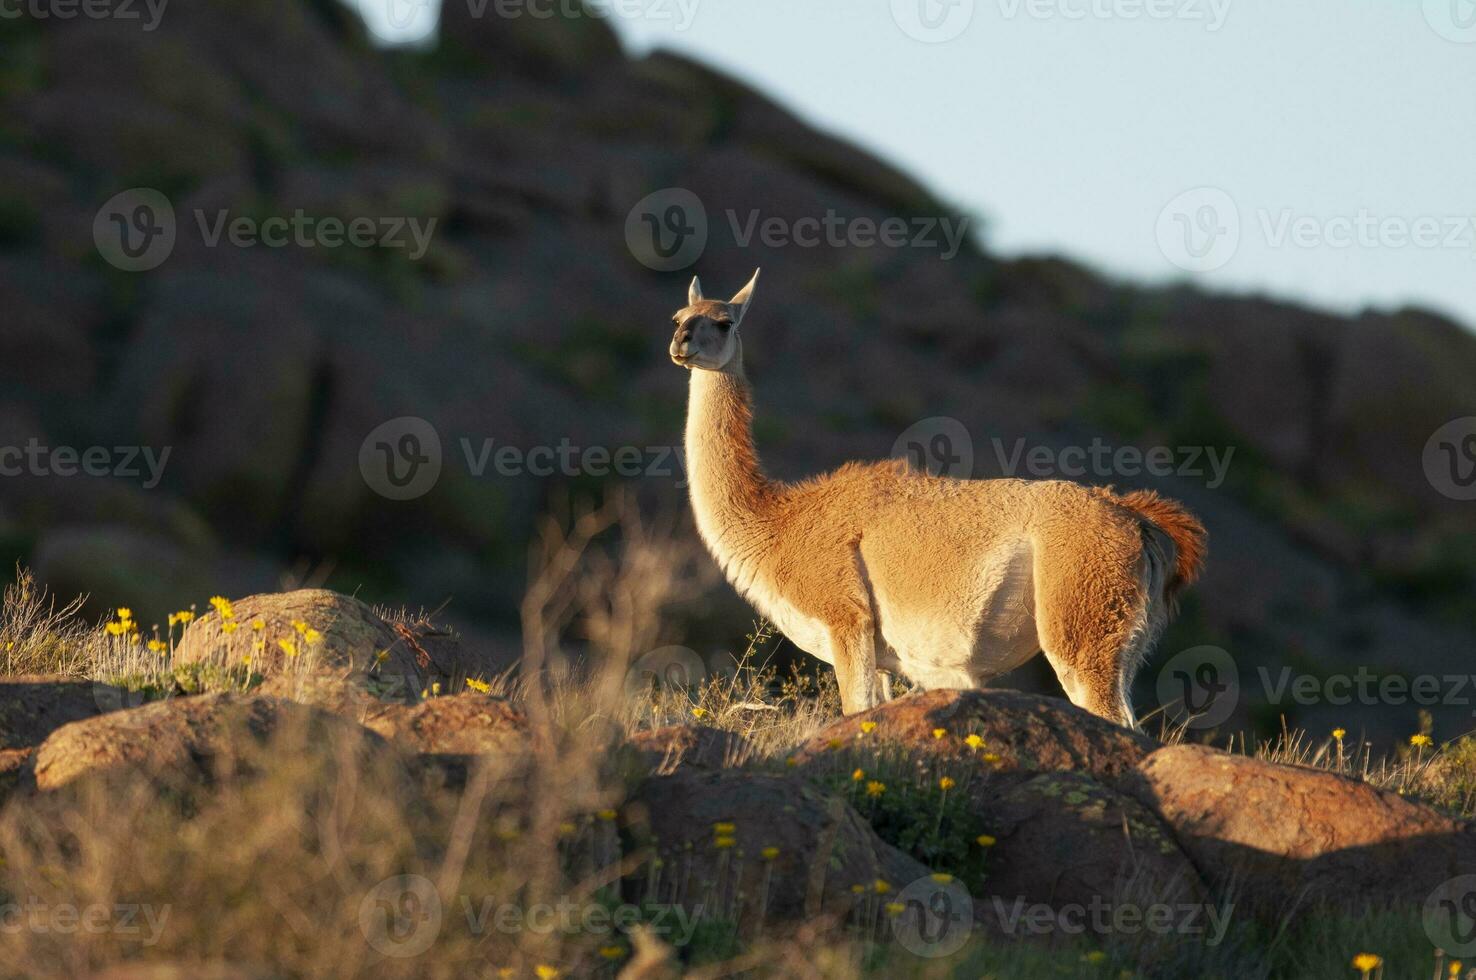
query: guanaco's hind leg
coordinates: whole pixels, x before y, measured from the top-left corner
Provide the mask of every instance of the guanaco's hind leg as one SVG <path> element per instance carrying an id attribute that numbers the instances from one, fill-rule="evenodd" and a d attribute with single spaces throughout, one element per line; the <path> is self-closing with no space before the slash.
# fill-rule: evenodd
<path id="1" fill-rule="evenodd" d="M 1137 559 L 1118 563 L 1106 562 L 1057 563 L 1037 561 L 1036 602 L 1037 629 L 1042 649 L 1069 699 L 1077 706 L 1125 727 L 1138 728 L 1130 699 L 1131 683 L 1162 623 L 1162 598 L 1152 592 L 1157 583 L 1147 572 L 1147 559 L 1140 554 Z"/>

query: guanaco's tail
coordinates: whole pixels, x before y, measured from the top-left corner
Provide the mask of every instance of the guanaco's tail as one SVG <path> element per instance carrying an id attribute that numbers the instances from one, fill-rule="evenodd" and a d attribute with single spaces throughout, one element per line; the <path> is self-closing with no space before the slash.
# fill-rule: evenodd
<path id="1" fill-rule="evenodd" d="M 1171 599 L 1176 593 L 1196 580 L 1202 571 L 1207 550 L 1207 533 L 1202 523 L 1179 502 L 1163 497 L 1151 490 L 1139 490 L 1115 497 L 1116 502 L 1136 512 L 1163 532 L 1172 540 L 1176 551 L 1175 567 L 1166 587 L 1166 596 Z"/>

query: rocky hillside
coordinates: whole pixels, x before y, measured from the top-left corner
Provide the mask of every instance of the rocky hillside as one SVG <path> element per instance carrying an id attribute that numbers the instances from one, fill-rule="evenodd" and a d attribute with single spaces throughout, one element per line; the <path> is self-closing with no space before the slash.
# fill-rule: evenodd
<path id="1" fill-rule="evenodd" d="M 1343 706 L 1273 697 L 1284 667 L 1319 679 L 1365 666 L 1382 677 L 1469 669 L 1476 509 L 1436 491 L 1421 456 L 1439 426 L 1471 413 L 1476 340 L 1460 326 L 1415 310 L 1342 318 L 1268 301 L 1114 284 L 1060 259 L 997 260 L 969 241 L 952 259 L 932 247 L 802 247 L 744 234 L 748 219 L 952 217 L 905 173 L 813 129 L 743 84 L 671 54 L 629 59 L 601 20 L 476 19 L 450 4 L 436 50 L 385 54 L 330 0 L 171 5 L 154 32 L 128 20 L 5 20 L 0 94 L 0 446 L 170 448 L 159 476 L 60 477 L 61 464 L 5 477 L 0 516 L 4 557 L 26 560 L 58 591 L 91 591 L 100 608 L 129 602 L 149 616 L 214 593 L 243 594 L 291 580 L 328 584 L 379 601 L 451 606 L 464 625 L 504 632 L 513 627 L 532 521 L 558 487 L 592 490 L 611 477 L 584 451 L 639 447 L 643 493 L 680 505 L 680 477 L 665 448 L 679 441 L 686 377 L 666 360 L 669 319 L 694 268 L 712 290 L 734 288 L 758 265 L 766 272 L 745 345 L 759 400 L 759 441 L 773 470 L 788 477 L 891 451 L 904 430 L 929 417 L 953 417 L 971 434 L 974 476 L 1004 473 L 1018 447 L 1171 446 L 1180 475 L 1144 479 L 1110 463 L 1085 479 L 1157 488 L 1190 502 L 1211 529 L 1210 567 L 1159 657 L 1204 644 L 1229 651 L 1243 691 L 1236 719 L 1408 734 L 1418 724 L 1412 699 Z M 245 245 L 211 235 L 219 219 L 290 217 L 435 221 L 424 249 Z M 425 419 L 440 437 L 443 467 L 432 490 L 410 500 L 388 500 L 362 475 L 361 450 L 376 427 L 404 415 Z M 148 272 L 123 272 L 98 251 L 115 194 L 143 186 L 165 194 L 177 219 L 170 256 Z M 693 191 L 708 213 L 709 237 L 700 258 L 672 271 L 627 238 L 627 217 L 648 194 L 674 186 Z M 732 643 L 748 613 L 725 588 L 716 592 L 697 645 Z M 1472 707 L 1446 692 L 1434 707 L 1440 736 L 1469 728 Z M 551 477 L 530 473 L 529 449 L 578 447 Z M 1207 469 L 1206 447 L 1231 460 L 1222 482 Z M 488 439 L 515 461 L 481 466 Z M 1138 701 L 1155 696 L 1150 668 Z"/>

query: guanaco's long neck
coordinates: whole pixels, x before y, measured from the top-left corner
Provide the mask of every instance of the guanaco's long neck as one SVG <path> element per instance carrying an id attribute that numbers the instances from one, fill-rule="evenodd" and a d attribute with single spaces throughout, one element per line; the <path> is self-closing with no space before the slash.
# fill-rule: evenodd
<path id="1" fill-rule="evenodd" d="M 690 492 L 698 528 L 702 537 L 726 571 L 743 550 L 743 541 L 763 527 L 772 512 L 776 485 L 762 473 L 753 440 L 751 391 L 739 365 L 730 371 L 691 370 L 685 441 Z"/>

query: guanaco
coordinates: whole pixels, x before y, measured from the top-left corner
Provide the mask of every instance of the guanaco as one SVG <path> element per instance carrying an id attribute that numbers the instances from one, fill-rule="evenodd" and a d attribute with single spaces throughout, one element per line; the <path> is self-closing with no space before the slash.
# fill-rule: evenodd
<path id="1" fill-rule="evenodd" d="M 758 278 L 759 272 L 728 302 L 704 299 L 699 279 L 692 279 L 686 305 L 676 313 L 669 357 L 690 372 L 685 440 L 691 501 L 699 534 L 732 585 L 797 646 L 834 667 L 845 714 L 876 706 L 888 675 L 900 674 L 920 688 L 976 688 L 1043 652 L 1072 703 L 1121 725 L 1137 727 L 1129 696 L 1133 678 L 1172 614 L 1175 596 L 1199 576 L 1206 552 L 1206 529 L 1180 504 L 1147 490 L 1128 493 L 1061 480 L 955 479 L 916 470 L 903 460 L 845 464 L 833 472 L 789 484 L 766 477 L 754 446 L 751 389 L 744 374 L 741 335 Z"/>

